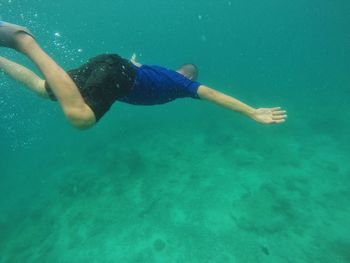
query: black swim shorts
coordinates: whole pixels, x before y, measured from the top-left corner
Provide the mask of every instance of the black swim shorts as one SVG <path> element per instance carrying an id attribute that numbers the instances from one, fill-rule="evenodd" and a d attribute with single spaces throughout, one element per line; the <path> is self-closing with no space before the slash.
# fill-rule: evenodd
<path id="1" fill-rule="evenodd" d="M 79 67 L 79 68 L 67 71 L 68 74 L 76 84 L 86 104 L 91 108 L 95 115 L 97 121 L 106 113 L 114 102 L 119 98 L 126 96 L 132 90 L 136 76 L 136 71 L 133 65 L 127 60 L 120 57 L 119 55 L 113 54 L 108 55 L 104 54 L 95 57 L 88 60 L 88 62 Z M 44 84 L 49 97 L 53 100 L 57 100 L 47 82 Z"/>

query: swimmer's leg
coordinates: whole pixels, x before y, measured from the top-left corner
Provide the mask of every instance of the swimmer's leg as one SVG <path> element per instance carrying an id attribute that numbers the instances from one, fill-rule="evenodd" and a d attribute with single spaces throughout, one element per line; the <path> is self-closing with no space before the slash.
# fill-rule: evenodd
<path id="1" fill-rule="evenodd" d="M 85 129 L 90 127 L 95 124 L 96 120 L 94 113 L 88 105 L 84 101 L 77 87 L 73 81 L 65 71 L 49 56 L 41 48 L 31 35 L 22 31 L 16 31 L 12 33 L 12 39 L 9 40 L 9 31 L 3 31 L 7 38 L 7 43 L 11 42 L 11 46 L 31 59 L 41 71 L 52 90 L 55 96 L 59 102 L 62 108 L 64 113 L 72 125 L 80 129 Z"/>
<path id="2" fill-rule="evenodd" d="M 10 77 L 24 85 L 39 96 L 43 98 L 49 98 L 45 88 L 45 80 L 42 79 L 33 72 L 27 68 L 12 61 L 0 56 L 0 71 L 2 71 L 9 75 Z"/>

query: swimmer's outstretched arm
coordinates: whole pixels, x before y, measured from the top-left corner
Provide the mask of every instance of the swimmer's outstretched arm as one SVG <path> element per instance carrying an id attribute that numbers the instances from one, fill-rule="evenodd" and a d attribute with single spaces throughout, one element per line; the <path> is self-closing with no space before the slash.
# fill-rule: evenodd
<path id="1" fill-rule="evenodd" d="M 201 85 L 198 89 L 197 93 L 200 98 L 216 103 L 218 105 L 226 108 L 240 113 L 260 123 L 265 124 L 270 124 L 281 123 L 285 122 L 286 116 L 287 118 L 286 112 L 279 107 L 267 108 L 254 108 L 232 97 L 218 91 L 207 86 Z"/>

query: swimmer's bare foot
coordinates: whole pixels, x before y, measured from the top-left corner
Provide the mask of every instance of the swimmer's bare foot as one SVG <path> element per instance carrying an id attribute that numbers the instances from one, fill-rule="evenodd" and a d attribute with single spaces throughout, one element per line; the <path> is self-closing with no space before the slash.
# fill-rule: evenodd
<path id="1" fill-rule="evenodd" d="M 32 41 L 33 41 L 33 36 L 29 30 L 27 28 L 13 24 L 1 21 L 0 22 L 0 46 L 16 49 L 16 50 L 21 51 L 21 49 Z"/>

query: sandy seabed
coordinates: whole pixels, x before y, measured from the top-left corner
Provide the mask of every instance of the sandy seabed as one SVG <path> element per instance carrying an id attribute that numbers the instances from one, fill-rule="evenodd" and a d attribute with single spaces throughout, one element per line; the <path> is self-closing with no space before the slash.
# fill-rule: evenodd
<path id="1" fill-rule="evenodd" d="M 229 124 L 223 121 L 230 113 L 224 113 L 223 118 L 209 117 L 204 121 L 188 122 L 189 117 L 183 116 L 160 123 L 156 120 L 131 124 L 126 121 L 122 126 L 103 133 L 102 138 L 89 141 L 79 148 L 58 147 L 50 157 L 43 152 L 36 164 L 8 167 L 6 173 L 13 176 L 12 181 L 6 183 L 1 204 L 3 208 L 0 219 L 0 262 L 201 262 L 255 262 L 297 262 L 350 263 L 350 189 L 350 177 L 349 154 L 341 138 L 327 132 L 317 133 L 317 122 L 310 125 L 294 123 L 284 127 L 260 128 L 248 121 L 240 120 Z M 101 124 L 103 131 L 107 130 L 107 124 Z M 135 129 L 128 129 L 132 124 Z"/>

